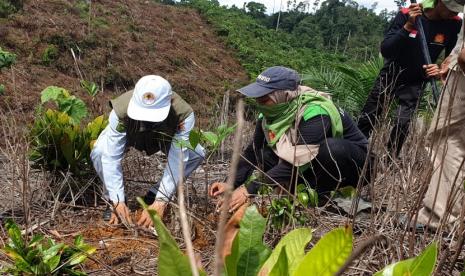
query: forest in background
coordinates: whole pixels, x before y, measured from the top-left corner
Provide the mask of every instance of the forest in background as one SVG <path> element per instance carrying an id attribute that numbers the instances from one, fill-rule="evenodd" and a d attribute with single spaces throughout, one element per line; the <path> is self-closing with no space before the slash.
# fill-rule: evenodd
<path id="1" fill-rule="evenodd" d="M 186 5 L 196 8 L 216 29 L 219 36 L 223 38 L 229 46 L 236 50 L 239 59 L 251 76 L 256 76 L 263 69 L 277 64 L 292 67 L 300 72 L 329 63 L 336 64 L 348 64 L 356 65 L 377 57 L 379 53 L 379 45 L 391 18 L 395 15 L 395 11 L 382 10 L 378 15 L 375 12 L 376 4 L 369 8 L 361 6 L 356 1 L 340 0 L 315 1 L 310 8 L 308 2 L 287 1 L 287 11 L 273 13 L 268 16 L 265 5 L 255 2 L 246 2 L 242 8 L 221 6 L 217 0 L 183 0 L 178 3 L 168 0 L 162 0 L 168 4 L 179 5 Z"/>

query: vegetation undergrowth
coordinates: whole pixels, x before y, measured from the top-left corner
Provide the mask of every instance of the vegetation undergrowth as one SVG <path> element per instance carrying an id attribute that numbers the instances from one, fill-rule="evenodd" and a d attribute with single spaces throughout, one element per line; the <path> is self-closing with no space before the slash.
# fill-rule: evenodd
<path id="1" fill-rule="evenodd" d="M 273 250 L 263 243 L 263 238 L 266 228 L 266 219 L 261 216 L 256 207 L 252 205 L 247 208 L 241 221 L 239 231 L 234 239 L 230 255 L 226 256 L 224 264 L 224 275 L 232 276 L 241 275 L 293 275 L 297 276 L 310 275 L 333 275 L 339 272 L 353 253 L 353 233 L 350 226 L 343 227 L 334 229 L 326 234 L 307 252 L 304 252 L 312 238 L 312 230 L 308 228 L 300 228 L 292 230 L 281 239 Z M 181 250 L 154 210 L 148 210 L 157 232 L 160 244 L 160 250 L 158 270 L 158 275 L 166 275 L 174 273 L 178 275 L 192 275 L 188 258 Z M 391 264 L 375 275 L 408 275 L 417 276 L 432 275 L 437 259 L 437 245 L 434 243 L 429 246 L 417 257 Z M 140 197 L 137 201 L 147 210 L 147 206 Z M 206 275 L 202 268 L 197 268 L 200 275 Z"/>
<path id="2" fill-rule="evenodd" d="M 63 243 L 58 243 L 48 237 L 47 239 L 42 235 L 35 235 L 29 240 L 21 232 L 18 226 L 9 218 L 5 225 L 9 238 L 8 244 L 3 247 L 0 252 L 6 255 L 10 258 L 12 265 L 0 271 L 10 275 L 61 275 L 82 276 L 87 274 L 80 269 L 79 265 L 83 263 L 88 257 L 96 251 L 96 248 L 85 243 L 81 235 L 75 237 L 73 245 L 67 245 Z"/>
<path id="3" fill-rule="evenodd" d="M 32 147 L 31 160 L 35 161 L 51 170 L 69 170 L 75 174 L 84 173 L 91 168 L 90 153 L 92 147 L 101 131 L 105 128 L 108 122 L 104 115 L 98 116 L 85 126 L 82 121 L 88 117 L 88 112 L 85 103 L 80 99 L 70 94 L 66 89 L 54 86 L 50 86 L 43 90 L 41 94 L 41 101 L 42 105 L 38 108 L 36 117 L 30 133 Z M 55 104 L 56 108 L 46 108 L 46 102 L 51 102 Z"/>

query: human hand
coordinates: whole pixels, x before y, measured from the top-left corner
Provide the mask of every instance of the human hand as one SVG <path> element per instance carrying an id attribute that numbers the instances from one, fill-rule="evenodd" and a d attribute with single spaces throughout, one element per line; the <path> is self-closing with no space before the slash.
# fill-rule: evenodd
<path id="1" fill-rule="evenodd" d="M 441 63 L 440 70 L 440 76 L 442 81 L 444 82 L 446 79 L 447 75 L 449 71 L 449 66 L 451 61 L 451 57 L 449 56 Z"/>
<path id="2" fill-rule="evenodd" d="M 151 219 L 147 209 L 156 210 L 155 211 L 162 220 L 167 204 L 168 203 L 163 201 L 157 200 L 159 201 L 155 200 L 148 208 L 143 210 L 143 211 L 137 223 L 140 226 L 146 228 L 153 226 L 153 223 Z"/>
<path id="3" fill-rule="evenodd" d="M 465 74 L 465 48 L 463 49 L 462 49 L 458 57 L 458 61 L 457 59 L 458 64 L 460 67 L 463 73 L 464 72 Z"/>
<path id="4" fill-rule="evenodd" d="M 216 197 L 219 195 L 223 194 L 226 189 L 226 185 L 228 184 L 221 182 L 214 182 L 209 188 L 208 193 L 210 197 Z"/>
<path id="5" fill-rule="evenodd" d="M 419 3 L 414 3 L 409 6 L 409 14 L 408 21 L 405 23 L 404 28 L 409 32 L 415 29 L 415 25 L 416 19 L 417 17 L 422 15 L 422 5 Z"/>
<path id="6" fill-rule="evenodd" d="M 227 207 L 229 212 L 232 213 L 245 203 L 248 201 L 249 195 L 248 191 L 247 190 L 243 185 L 235 190 L 234 191 L 231 197 L 231 199 L 228 207 Z M 223 209 L 224 199 L 220 199 L 217 205 L 217 210 L 221 210 L 222 207 Z"/>
<path id="7" fill-rule="evenodd" d="M 427 65 L 423 65 L 423 69 L 425 69 L 425 71 L 427 78 L 435 77 L 439 77 L 441 72 L 441 71 L 438 65 L 436 64 L 429 64 Z"/>
<path id="8" fill-rule="evenodd" d="M 113 210 L 109 223 L 109 224 L 114 225 L 118 224 L 120 223 L 119 219 L 121 219 L 123 224 L 132 224 L 132 220 L 130 215 L 130 211 L 126 204 L 124 202 L 120 202 L 115 204 L 114 203 Z"/>

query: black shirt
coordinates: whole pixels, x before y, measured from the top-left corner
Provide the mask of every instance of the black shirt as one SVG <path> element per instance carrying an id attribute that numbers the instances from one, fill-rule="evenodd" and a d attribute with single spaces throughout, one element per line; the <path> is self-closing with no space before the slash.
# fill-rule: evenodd
<path id="1" fill-rule="evenodd" d="M 237 168 L 235 183 L 235 188 L 244 183 L 254 170 L 254 165 L 260 167 L 258 159 L 262 159 L 258 155 L 263 154 L 261 149 L 268 147 L 262 127 L 262 119 L 257 121 L 253 140 L 248 146 L 244 152 Z M 320 144 L 324 142 L 326 138 L 332 138 L 331 120 L 328 115 L 314 117 L 307 120 L 302 120 L 299 125 L 298 130 L 298 145 L 306 144 L 311 145 Z M 280 159 L 273 151 L 272 156 L 266 156 L 268 162 L 275 163 L 272 168 L 266 171 L 268 177 L 281 184 L 287 184 L 291 180 L 292 174 L 295 169 L 292 164 Z M 341 110 L 340 111 L 343 128 L 343 138 L 362 148 L 366 152 L 368 143 L 366 138 L 361 132 L 347 113 Z M 246 188 L 251 195 L 257 193 L 260 184 L 256 182 L 253 182 Z M 269 180 L 269 183 L 274 182 Z"/>
<path id="2" fill-rule="evenodd" d="M 402 9 L 395 17 L 386 34 L 381 44 L 381 53 L 385 59 L 385 63 L 381 73 L 387 75 L 391 80 L 396 79 L 396 84 L 419 84 L 426 80 L 425 70 L 421 67 L 426 64 L 421 48 L 420 34 L 416 30 L 409 32 L 403 27 L 408 20 L 408 9 Z M 447 57 L 455 46 L 457 39 L 457 34 L 459 33 L 462 23 L 461 19 L 457 16 L 452 19 L 446 20 L 429 20 L 424 14 L 419 18 L 422 21 L 432 62 L 435 62 L 444 49 Z"/>

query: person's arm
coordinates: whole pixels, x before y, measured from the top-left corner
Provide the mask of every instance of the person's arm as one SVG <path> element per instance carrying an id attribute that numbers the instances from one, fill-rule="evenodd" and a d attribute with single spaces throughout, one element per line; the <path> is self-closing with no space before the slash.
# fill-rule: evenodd
<path id="1" fill-rule="evenodd" d="M 185 164 L 188 160 L 188 156 L 187 147 L 180 147 L 180 141 L 189 142 L 189 135 L 195 124 L 195 117 L 193 112 L 180 125 L 173 138 L 171 144 L 170 149 L 168 153 L 166 166 L 164 170 L 162 178 L 160 182 L 160 187 L 156 195 L 156 200 L 168 201 L 175 192 L 177 186 L 182 176 L 180 170 L 181 162 L 183 167 L 183 172 L 185 168 Z"/>
<path id="2" fill-rule="evenodd" d="M 456 43 L 455 46 L 446 60 L 447 61 L 444 67 L 448 66 L 446 67 L 449 69 L 455 69 L 455 67 L 458 63 L 460 54 L 462 50 L 464 42 L 463 40 L 464 36 L 465 23 L 464 21 L 460 32 L 458 35 L 458 38 Z M 445 70 L 447 74 L 447 71 Z"/>
<path id="3" fill-rule="evenodd" d="M 122 167 L 121 164 L 124 154 L 126 139 L 126 133 L 117 131 L 119 120 L 115 112 L 113 110 L 109 116 L 109 124 L 101 134 L 98 141 L 102 146 L 102 155 L 101 159 L 102 163 L 102 172 L 104 184 L 108 192 L 109 198 L 114 204 L 125 201 Z"/>
<path id="4" fill-rule="evenodd" d="M 238 163 L 236 175 L 234 183 L 234 188 L 238 187 L 244 183 L 252 173 L 254 170 L 254 165 L 258 167 L 257 155 L 261 154 L 261 150 L 262 150 L 266 143 L 264 133 L 262 127 L 262 121 L 261 119 L 256 122 L 255 130 L 252 142 L 248 146 L 243 153 L 241 158 Z M 247 190 L 256 190 L 252 186 L 252 182 L 247 188 Z"/>
<path id="5" fill-rule="evenodd" d="M 306 144 L 307 145 L 318 145 L 322 143 L 325 139 L 332 136 L 331 124 L 331 120 L 329 116 L 325 115 L 319 115 L 314 117 L 307 120 L 302 120 L 299 125 L 297 134 L 298 136 L 297 144 L 300 145 Z"/>
<path id="6" fill-rule="evenodd" d="M 389 28 L 381 44 L 380 50 L 383 57 L 389 59 L 395 58 L 403 47 L 406 47 L 406 42 L 408 41 L 410 32 L 414 30 L 414 28 L 409 20 L 409 14 L 404 11 L 399 12 L 394 19 Z"/>

